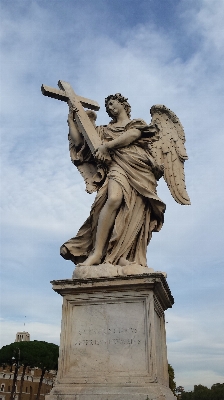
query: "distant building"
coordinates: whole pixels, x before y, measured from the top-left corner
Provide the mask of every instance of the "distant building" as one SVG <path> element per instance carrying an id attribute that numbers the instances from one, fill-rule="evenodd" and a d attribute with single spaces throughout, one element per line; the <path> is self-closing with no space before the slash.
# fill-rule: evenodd
<path id="1" fill-rule="evenodd" d="M 24 332 L 17 332 L 15 342 L 30 341 L 30 334 L 28 332 L 22 331 Z"/>
<path id="2" fill-rule="evenodd" d="M 21 381 L 23 367 L 21 366 L 18 371 L 18 374 L 16 382 L 16 389 L 13 398 L 16 400 L 31 400 L 35 400 L 38 390 L 41 374 L 41 369 L 37 368 L 31 368 L 27 367 L 25 373 L 24 377 L 24 381 Z M 15 365 L 10 368 L 10 366 L 6 366 L 0 367 L 0 400 L 10 400 L 12 389 L 13 382 L 15 371 Z M 44 400 L 46 394 L 48 394 L 52 388 L 56 374 L 56 371 L 51 371 L 49 372 L 45 372 L 44 378 L 41 387 L 40 400 Z"/>

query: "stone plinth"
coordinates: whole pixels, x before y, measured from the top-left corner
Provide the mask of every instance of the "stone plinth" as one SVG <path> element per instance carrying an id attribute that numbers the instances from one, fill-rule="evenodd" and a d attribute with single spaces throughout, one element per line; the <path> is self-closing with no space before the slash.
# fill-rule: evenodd
<path id="1" fill-rule="evenodd" d="M 161 272 L 141 275 L 134 275 L 123 277 L 119 276 L 108 278 L 94 278 L 52 281 L 53 289 L 63 296 L 62 325 L 59 361 L 59 368 L 56 383 L 50 394 L 46 396 L 47 400 L 153 400 L 176 399 L 169 388 L 169 383 L 167 360 L 164 311 L 173 305 L 173 299 L 165 278 Z"/>

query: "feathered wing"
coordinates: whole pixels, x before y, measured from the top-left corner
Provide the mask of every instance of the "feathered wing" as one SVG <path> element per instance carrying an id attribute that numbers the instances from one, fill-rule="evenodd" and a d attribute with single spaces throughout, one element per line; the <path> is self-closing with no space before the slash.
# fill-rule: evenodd
<path id="1" fill-rule="evenodd" d="M 169 109 L 163 105 L 155 105 L 151 107 L 150 111 L 152 118 L 152 124 L 155 124 L 159 130 L 159 139 L 153 143 L 153 155 L 159 165 L 164 164 L 164 178 L 174 199 L 179 203 L 185 205 L 190 205 L 190 199 L 186 190 L 184 168 L 184 161 L 188 159 L 187 153 L 184 145 L 185 141 L 185 135 L 183 127 L 177 116 Z"/>

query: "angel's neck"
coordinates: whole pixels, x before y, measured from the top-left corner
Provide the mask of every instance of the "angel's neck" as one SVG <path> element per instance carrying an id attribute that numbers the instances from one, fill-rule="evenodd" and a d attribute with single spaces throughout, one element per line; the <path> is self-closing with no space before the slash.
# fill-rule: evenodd
<path id="1" fill-rule="evenodd" d="M 129 122 L 130 122 L 130 119 L 127 114 L 125 110 L 124 109 L 117 115 L 115 124 L 120 126 L 124 126 L 125 125 Z"/>
<path id="2" fill-rule="evenodd" d="M 130 118 L 125 118 L 127 119 L 118 120 L 112 124 L 115 126 L 123 127 L 125 126 L 131 121 Z"/>
<path id="3" fill-rule="evenodd" d="M 116 122 L 119 123 L 123 124 L 124 121 L 129 120 L 129 118 L 127 114 L 125 109 L 122 109 L 116 117 Z"/>

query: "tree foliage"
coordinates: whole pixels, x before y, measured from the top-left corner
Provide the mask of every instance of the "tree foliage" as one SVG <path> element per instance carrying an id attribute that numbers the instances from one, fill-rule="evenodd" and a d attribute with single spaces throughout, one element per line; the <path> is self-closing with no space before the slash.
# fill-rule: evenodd
<path id="1" fill-rule="evenodd" d="M 25 371 L 27 366 L 31 367 L 37 367 L 42 370 L 37 393 L 36 400 L 39 400 L 40 396 L 42 383 L 46 370 L 57 370 L 58 364 L 59 347 L 55 344 L 49 343 L 42 341 L 32 341 L 24 342 L 16 342 L 6 346 L 3 346 L 0 350 L 0 364 L 6 364 L 11 365 L 15 362 L 15 368 L 12 388 L 11 397 L 9 397 L 13 399 L 16 386 L 16 383 L 19 365 L 23 365 L 23 370 L 21 378 L 21 383 L 20 387 L 19 400 L 21 399 L 22 394 Z"/>
<path id="2" fill-rule="evenodd" d="M 15 361 L 22 365 L 26 365 L 32 367 L 38 367 L 42 369 L 49 370 L 57 370 L 59 349 L 59 346 L 52 343 L 48 343 L 43 341 L 35 341 L 23 342 L 17 342 L 4 346 L 0 350 L 0 364 L 5 364 L 12 365 L 12 358 L 14 357 Z"/>
<path id="3" fill-rule="evenodd" d="M 176 386 L 176 382 L 174 380 L 175 376 L 173 367 L 169 364 L 168 365 L 169 382 L 169 388 L 173 391 L 171 392 L 175 393 Z"/>
<path id="4" fill-rule="evenodd" d="M 211 389 L 207 388 L 206 386 L 200 385 L 195 385 L 194 387 L 194 391 L 182 393 L 181 400 L 224 400 L 224 383 L 220 384 L 221 383 L 217 383 L 213 385 L 212 385 Z"/>

